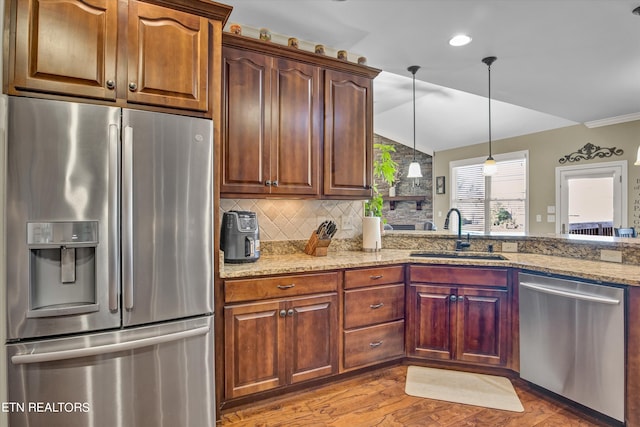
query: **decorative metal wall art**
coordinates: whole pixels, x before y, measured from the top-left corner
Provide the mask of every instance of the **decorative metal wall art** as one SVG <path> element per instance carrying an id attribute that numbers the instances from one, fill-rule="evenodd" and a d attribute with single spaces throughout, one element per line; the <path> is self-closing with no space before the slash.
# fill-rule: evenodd
<path id="1" fill-rule="evenodd" d="M 618 156 L 622 155 L 624 151 L 615 147 L 609 148 L 603 148 L 588 142 L 586 145 L 577 151 L 569 154 L 559 159 L 559 163 L 562 164 L 569 162 L 578 162 L 582 160 L 589 160 L 597 158 L 607 158 L 614 155 Z"/>

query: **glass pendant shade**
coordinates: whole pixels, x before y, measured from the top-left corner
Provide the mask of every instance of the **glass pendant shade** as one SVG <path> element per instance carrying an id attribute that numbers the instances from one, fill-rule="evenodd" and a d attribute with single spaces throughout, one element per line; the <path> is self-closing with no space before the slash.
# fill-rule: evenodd
<path id="1" fill-rule="evenodd" d="M 640 166 L 640 146 L 638 149 L 636 161 L 635 161 L 634 165 L 639 166 Z"/>
<path id="2" fill-rule="evenodd" d="M 419 163 L 417 162 L 412 162 L 409 166 L 409 168 L 407 178 L 419 178 L 423 176 L 421 172 L 421 168 Z"/>
<path id="3" fill-rule="evenodd" d="M 494 175 L 497 171 L 497 165 L 495 160 L 491 157 L 490 157 L 485 160 L 485 161 L 483 165 L 483 175 L 485 176 L 489 176 Z"/>

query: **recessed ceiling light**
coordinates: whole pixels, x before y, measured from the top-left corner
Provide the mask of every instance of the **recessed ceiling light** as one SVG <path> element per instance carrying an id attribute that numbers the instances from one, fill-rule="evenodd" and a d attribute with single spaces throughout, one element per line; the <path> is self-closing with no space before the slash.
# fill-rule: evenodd
<path id="1" fill-rule="evenodd" d="M 473 40 L 470 36 L 463 34 L 458 34 L 451 38 L 449 42 L 450 45 L 455 47 L 464 46 L 468 44 Z"/>

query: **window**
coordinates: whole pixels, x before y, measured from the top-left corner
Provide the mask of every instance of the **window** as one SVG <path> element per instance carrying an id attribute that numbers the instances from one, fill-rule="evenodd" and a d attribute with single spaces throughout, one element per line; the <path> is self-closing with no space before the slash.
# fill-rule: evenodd
<path id="1" fill-rule="evenodd" d="M 497 163 L 498 169 L 495 175 L 488 177 L 482 176 L 482 169 L 485 158 L 477 158 L 450 162 L 450 174 L 452 182 L 451 201 L 451 206 L 459 209 L 462 215 L 462 231 L 490 234 L 525 234 L 528 222 L 527 218 L 528 204 L 528 180 L 527 151 L 516 152 L 493 156 Z"/>

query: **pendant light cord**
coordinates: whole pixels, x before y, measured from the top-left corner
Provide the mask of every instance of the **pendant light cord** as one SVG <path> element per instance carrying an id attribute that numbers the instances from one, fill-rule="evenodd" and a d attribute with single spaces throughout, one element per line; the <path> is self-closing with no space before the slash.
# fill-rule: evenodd
<path id="1" fill-rule="evenodd" d="M 492 137 L 491 128 L 492 130 L 491 121 L 491 66 L 493 62 L 497 60 L 497 57 L 493 56 L 482 58 L 482 62 L 488 66 L 488 104 L 489 118 L 488 122 L 489 126 L 489 159 L 492 159 Z"/>
<path id="2" fill-rule="evenodd" d="M 416 117 L 415 110 L 416 112 L 415 93 L 415 70 L 413 73 L 413 160 L 415 163 L 416 159 Z"/>
<path id="3" fill-rule="evenodd" d="M 488 106 L 489 118 L 488 122 L 489 126 L 489 157 L 492 157 L 492 122 L 491 117 L 492 119 L 491 110 L 491 63 L 489 63 L 488 66 Z"/>

